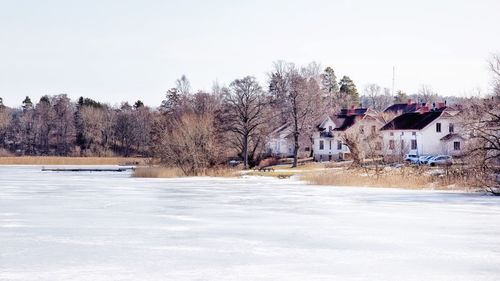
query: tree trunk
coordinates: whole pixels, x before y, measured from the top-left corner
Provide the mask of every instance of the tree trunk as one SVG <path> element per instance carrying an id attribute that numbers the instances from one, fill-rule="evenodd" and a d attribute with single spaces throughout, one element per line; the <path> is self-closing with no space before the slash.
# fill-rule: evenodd
<path id="1" fill-rule="evenodd" d="M 244 168 L 245 170 L 248 169 L 248 137 L 249 136 L 245 135 L 243 141 L 243 154 Z"/>
<path id="2" fill-rule="evenodd" d="M 294 135 L 294 155 L 293 159 L 292 168 L 293 168 L 297 167 L 298 163 L 298 154 L 300 146 L 299 145 L 299 136 L 298 132 L 295 132 Z"/>

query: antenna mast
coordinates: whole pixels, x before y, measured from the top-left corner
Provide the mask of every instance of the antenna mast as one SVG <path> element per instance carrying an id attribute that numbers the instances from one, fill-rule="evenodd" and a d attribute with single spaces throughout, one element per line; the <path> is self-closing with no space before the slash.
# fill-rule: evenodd
<path id="1" fill-rule="evenodd" d="M 395 68 L 393 65 L 393 70 L 392 85 L 392 96 L 394 96 L 395 84 Z"/>

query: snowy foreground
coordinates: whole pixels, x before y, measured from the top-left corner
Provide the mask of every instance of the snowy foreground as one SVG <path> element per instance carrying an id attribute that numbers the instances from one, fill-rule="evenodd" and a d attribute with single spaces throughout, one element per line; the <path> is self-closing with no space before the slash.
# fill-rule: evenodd
<path id="1" fill-rule="evenodd" d="M 500 198 L 471 194 L 381 189 L 307 186 L 296 181 L 259 178 L 231 179 L 134 179 L 127 173 L 71 173 L 41 172 L 39 167 L 0 167 L 0 280 L 312 280 L 500 280 Z"/>

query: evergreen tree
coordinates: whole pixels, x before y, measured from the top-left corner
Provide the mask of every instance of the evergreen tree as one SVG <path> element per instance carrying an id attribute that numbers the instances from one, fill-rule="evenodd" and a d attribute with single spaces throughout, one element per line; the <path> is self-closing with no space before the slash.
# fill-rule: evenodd
<path id="1" fill-rule="evenodd" d="M 23 105 L 23 110 L 33 109 L 31 108 L 33 108 L 33 104 L 29 96 L 25 96 L 27 97 L 24 99 L 22 103 Z"/>
<path id="2" fill-rule="evenodd" d="M 140 100 L 137 100 L 134 105 L 134 107 L 133 105 L 134 109 L 138 109 L 139 108 L 144 107 L 144 103 Z"/>
<path id="3" fill-rule="evenodd" d="M 340 92 L 345 99 L 344 103 L 348 103 L 343 105 L 348 107 L 349 103 L 348 105 L 349 101 L 350 103 L 359 104 L 359 94 L 357 90 L 356 86 L 352 80 L 347 76 L 343 76 L 339 83 L 340 87 Z"/>

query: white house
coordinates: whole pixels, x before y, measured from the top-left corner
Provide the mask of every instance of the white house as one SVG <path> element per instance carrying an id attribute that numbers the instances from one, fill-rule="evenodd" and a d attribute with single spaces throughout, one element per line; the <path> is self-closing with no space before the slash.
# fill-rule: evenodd
<path id="1" fill-rule="evenodd" d="M 279 127 L 271 133 L 266 144 L 266 150 L 267 154 L 280 157 L 289 157 L 293 156 L 294 150 L 294 145 L 291 137 L 292 131 L 289 124 L 284 124 Z"/>
<path id="2" fill-rule="evenodd" d="M 384 124 L 383 119 L 380 118 L 377 113 L 369 109 L 364 108 L 343 109 L 339 115 L 325 117 L 318 127 L 318 131 L 313 134 L 313 155 L 315 160 L 318 161 L 344 160 L 350 158 L 350 151 L 343 138 L 344 134 L 352 133 L 354 129 L 360 136 L 375 135 Z M 381 149 L 382 143 L 381 139 L 378 145 L 375 144 L 376 147 Z"/>
<path id="3" fill-rule="evenodd" d="M 384 144 L 385 155 L 402 155 L 406 154 L 425 155 L 435 155 L 439 154 L 454 155 L 459 155 L 462 153 L 464 140 L 459 131 L 457 115 L 459 111 L 452 108 L 443 108 L 430 110 L 425 106 L 420 108 L 417 112 L 409 112 L 396 117 L 381 128 Z"/>

